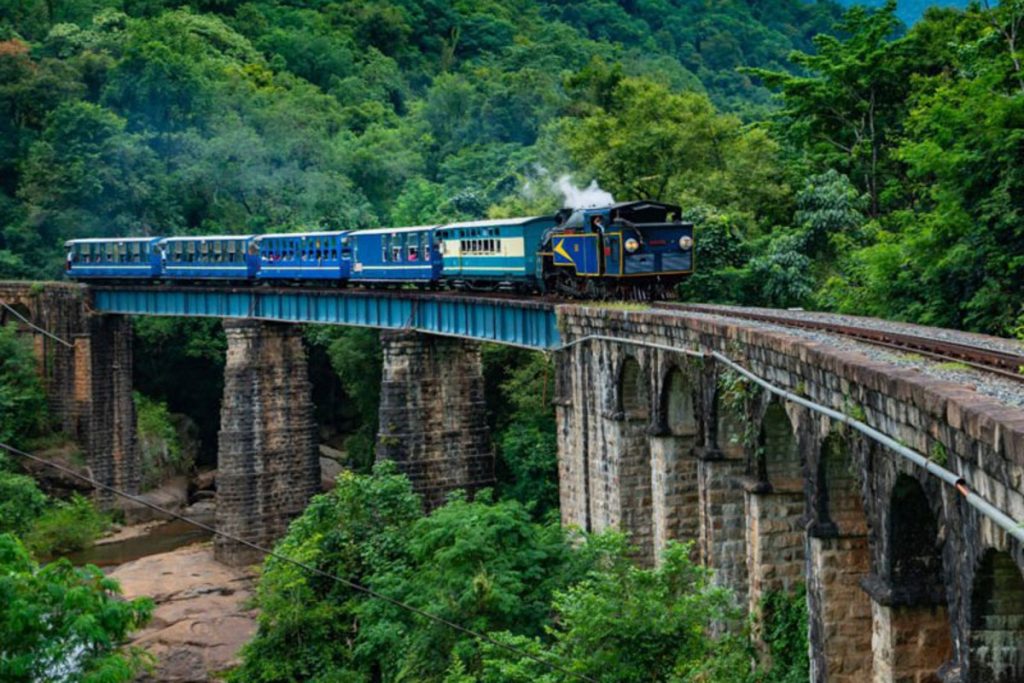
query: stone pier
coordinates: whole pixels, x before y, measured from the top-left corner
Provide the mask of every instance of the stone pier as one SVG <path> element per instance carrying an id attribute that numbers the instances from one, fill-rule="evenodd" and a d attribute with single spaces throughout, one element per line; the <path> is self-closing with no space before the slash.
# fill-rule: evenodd
<path id="1" fill-rule="evenodd" d="M 88 332 L 74 336 L 74 359 L 73 410 L 62 410 L 58 414 L 63 422 L 76 425 L 77 439 L 84 447 L 87 462 L 94 478 L 103 484 L 131 493 L 138 493 L 141 479 L 140 458 L 136 432 L 136 419 L 132 391 L 132 329 L 130 320 L 122 316 L 90 316 L 87 323 Z M 98 489 L 95 495 L 102 507 L 111 508 L 118 502 L 114 494 Z"/>
<path id="2" fill-rule="evenodd" d="M 411 479 L 415 491 L 423 496 L 425 506 L 428 510 L 443 504 L 449 492 L 460 488 L 471 493 L 494 484 L 494 455 L 486 419 L 481 352 L 478 344 L 438 336 L 401 332 L 381 332 L 383 361 L 378 440 L 376 454 L 377 460 L 391 460 Z"/>
<path id="3" fill-rule="evenodd" d="M 218 451 L 217 501 L 216 525 L 218 529 L 268 548 L 284 534 L 291 519 L 300 514 L 319 487 L 320 473 L 310 383 L 300 327 L 286 324 L 242 320 L 224 322 L 228 345 Z M 262 558 L 260 552 L 217 536 L 215 540 L 216 559 L 235 566 L 257 562 Z"/>

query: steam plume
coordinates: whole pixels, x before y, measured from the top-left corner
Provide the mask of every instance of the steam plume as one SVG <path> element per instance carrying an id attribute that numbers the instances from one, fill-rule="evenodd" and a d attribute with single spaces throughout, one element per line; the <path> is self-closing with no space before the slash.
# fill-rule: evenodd
<path id="1" fill-rule="evenodd" d="M 586 187 L 581 189 L 575 186 L 567 175 L 563 175 L 552 184 L 554 189 L 563 195 L 563 207 L 572 209 L 587 208 L 613 204 L 615 200 L 612 194 L 600 188 L 595 179 Z"/>

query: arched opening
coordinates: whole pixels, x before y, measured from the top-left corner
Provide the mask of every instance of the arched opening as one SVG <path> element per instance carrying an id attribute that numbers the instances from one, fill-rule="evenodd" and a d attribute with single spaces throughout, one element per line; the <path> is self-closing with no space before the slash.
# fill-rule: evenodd
<path id="1" fill-rule="evenodd" d="M 796 437 L 791 423 L 785 409 L 781 403 L 772 401 L 767 408 L 763 418 L 759 437 L 758 462 L 754 474 L 781 490 L 802 490 L 802 465 Z"/>
<path id="2" fill-rule="evenodd" d="M 887 511 L 883 512 L 883 519 L 887 519 L 883 545 L 886 552 L 882 560 L 882 591 L 873 593 L 873 676 L 875 680 L 936 680 L 937 673 L 952 655 L 952 635 L 943 580 L 942 556 L 937 521 L 924 490 L 916 478 L 901 474 L 894 482 Z"/>
<path id="3" fill-rule="evenodd" d="M 698 428 L 695 409 L 695 398 L 693 390 L 678 367 L 673 367 L 664 381 L 661 400 L 662 414 L 665 431 L 674 436 L 693 436 L 697 434 Z"/>
<path id="4" fill-rule="evenodd" d="M 818 471 L 817 504 L 818 518 L 816 526 L 820 535 L 853 536 L 863 536 L 867 531 L 866 518 L 858 478 L 853 461 L 849 454 L 849 444 L 841 434 L 833 432 L 822 442 Z"/>
<path id="5" fill-rule="evenodd" d="M 0 307 L 0 325 L 14 324 L 20 332 L 27 333 L 31 333 L 32 329 L 24 321 L 33 319 L 30 310 L 22 303 L 17 302 L 13 303 L 5 303 L 5 305 Z"/>
<path id="6" fill-rule="evenodd" d="M 629 357 L 624 360 L 620 371 L 618 391 L 619 401 L 619 408 L 626 418 L 636 420 L 648 419 L 649 415 L 650 402 L 648 385 L 641 367 L 635 358 Z"/>
<path id="7" fill-rule="evenodd" d="M 973 683 L 1013 683 L 1024 680 L 1024 575 L 1008 553 L 989 549 L 984 555 L 975 576 L 971 599 L 969 665 L 969 680 Z"/>
<path id="8" fill-rule="evenodd" d="M 732 401 L 724 399 L 720 390 L 715 395 L 714 415 L 717 421 L 717 447 L 726 458 L 741 460 L 746 458 L 746 436 L 748 419 L 741 406 Z"/>
<path id="9" fill-rule="evenodd" d="M 922 487 L 918 481 L 906 475 L 900 475 L 893 488 L 890 511 L 890 582 L 895 590 L 913 594 L 923 591 L 942 593 L 942 561 L 940 549 L 937 543 L 938 526 Z M 917 596 L 908 596 L 912 600 Z"/>
<path id="10" fill-rule="evenodd" d="M 650 564 L 654 559 L 652 467 L 648 433 L 650 409 L 650 393 L 646 373 L 634 357 L 626 357 L 619 372 L 618 401 L 622 419 L 618 422 L 620 507 L 621 528 L 630 535 L 631 542 L 636 546 L 638 561 Z"/>

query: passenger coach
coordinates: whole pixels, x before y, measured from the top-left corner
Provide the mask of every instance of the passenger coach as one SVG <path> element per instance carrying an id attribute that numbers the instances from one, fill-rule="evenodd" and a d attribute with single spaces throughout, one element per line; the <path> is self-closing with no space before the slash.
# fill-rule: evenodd
<path id="1" fill-rule="evenodd" d="M 270 234 L 256 237 L 258 247 L 259 265 L 258 278 L 262 280 L 323 280 L 344 281 L 349 278 L 351 271 L 351 233 L 347 231 Z"/>
<path id="2" fill-rule="evenodd" d="M 97 238 L 70 240 L 64 243 L 67 251 L 66 264 L 66 272 L 68 276 L 77 279 L 148 279 L 159 278 L 161 273 L 160 251 L 157 246 L 162 238 L 156 237 L 137 237 L 133 238 Z"/>

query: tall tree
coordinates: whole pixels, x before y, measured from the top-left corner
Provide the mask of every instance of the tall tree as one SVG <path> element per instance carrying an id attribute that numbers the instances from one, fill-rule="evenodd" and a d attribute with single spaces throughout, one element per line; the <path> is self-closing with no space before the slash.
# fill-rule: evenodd
<path id="1" fill-rule="evenodd" d="M 784 105 L 778 130 L 806 154 L 820 169 L 837 168 L 849 174 L 869 196 L 871 216 L 880 214 L 884 180 L 906 108 L 906 99 L 911 83 L 905 71 L 905 39 L 895 37 L 901 24 L 895 15 L 897 0 L 888 0 L 884 7 L 872 12 L 859 5 L 849 10 L 837 27 L 842 38 L 824 34 L 814 37 L 815 53 L 793 52 L 790 60 L 806 71 L 806 75 L 760 69 L 750 69 L 770 86 L 781 89 Z"/>

